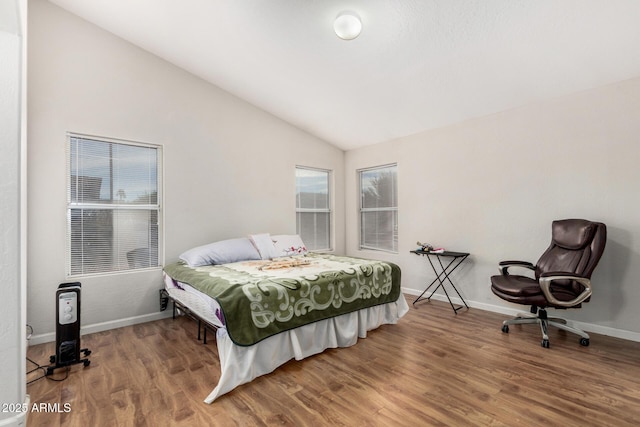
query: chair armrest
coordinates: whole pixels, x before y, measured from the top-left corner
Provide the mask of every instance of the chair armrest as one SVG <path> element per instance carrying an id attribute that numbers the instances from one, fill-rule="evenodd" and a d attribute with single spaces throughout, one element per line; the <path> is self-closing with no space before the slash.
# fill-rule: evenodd
<path id="1" fill-rule="evenodd" d="M 508 275 L 508 269 L 512 267 L 518 267 L 525 268 L 531 270 L 535 270 L 535 266 L 532 263 L 524 261 L 508 260 L 510 261 L 503 261 L 499 262 L 499 270 L 502 275 Z"/>
<path id="2" fill-rule="evenodd" d="M 591 296 L 592 292 L 591 282 L 589 278 L 583 277 L 578 275 L 562 272 L 547 272 L 540 275 L 539 282 L 540 286 L 547 300 L 554 305 L 562 307 L 573 307 L 583 302 Z M 556 280 L 571 280 L 580 283 L 584 288 L 581 294 L 572 300 L 568 301 L 561 301 L 556 299 L 552 294 L 550 290 L 550 284 Z"/>

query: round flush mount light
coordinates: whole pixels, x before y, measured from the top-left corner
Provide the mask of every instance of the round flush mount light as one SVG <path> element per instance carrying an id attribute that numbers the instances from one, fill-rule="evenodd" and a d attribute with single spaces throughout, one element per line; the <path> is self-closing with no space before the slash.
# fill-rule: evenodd
<path id="1" fill-rule="evenodd" d="M 359 16 L 355 12 L 349 11 L 345 11 L 338 14 L 334 22 L 334 30 L 338 37 L 344 40 L 351 40 L 357 38 L 362 29 L 362 23 Z"/>

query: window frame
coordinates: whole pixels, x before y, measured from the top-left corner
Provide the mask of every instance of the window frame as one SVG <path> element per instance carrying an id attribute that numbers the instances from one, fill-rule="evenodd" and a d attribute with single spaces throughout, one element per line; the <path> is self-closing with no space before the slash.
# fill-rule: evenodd
<path id="1" fill-rule="evenodd" d="M 359 196 L 359 225 L 358 230 L 359 236 L 359 250 L 366 250 L 379 251 L 396 254 L 399 253 L 399 224 L 398 191 L 397 179 L 398 179 L 398 163 L 387 164 L 359 169 L 358 168 L 357 173 Z M 388 169 L 393 167 L 395 171 L 394 193 L 395 191 L 395 206 L 368 208 L 363 207 L 364 202 L 363 173 L 379 170 Z M 365 222 L 363 218 L 364 214 L 372 212 L 395 212 L 394 219 L 393 230 L 390 230 L 393 236 L 391 248 L 378 247 L 365 244 L 364 240 L 363 225 Z"/>
<path id="2" fill-rule="evenodd" d="M 67 132 L 65 142 L 66 164 L 66 234 L 65 238 L 66 278 L 73 278 L 110 275 L 141 271 L 162 269 L 164 257 L 164 218 L 162 205 L 163 195 L 163 146 L 159 144 L 153 144 L 129 140 L 71 132 Z M 156 194 L 156 203 L 137 204 L 116 203 L 80 202 L 72 200 L 72 172 L 71 147 L 73 139 L 82 139 L 107 144 L 119 144 L 124 146 L 139 147 L 155 150 Z M 116 261 L 111 263 L 111 269 L 106 271 L 88 272 L 73 272 L 72 239 L 72 213 L 74 209 L 85 209 L 118 212 L 137 210 L 150 212 L 155 211 L 157 220 L 157 258 L 156 262 L 146 267 L 142 267 L 112 268 L 123 264 Z"/>
<path id="3" fill-rule="evenodd" d="M 296 190 L 295 194 L 296 200 L 295 206 L 296 220 L 296 231 L 301 237 L 306 246 L 310 244 L 303 238 L 298 218 L 298 213 L 326 213 L 328 216 L 328 226 L 326 240 L 328 244 L 328 248 L 319 248 L 307 249 L 318 252 L 327 252 L 333 250 L 333 228 L 332 191 L 333 174 L 331 169 L 295 165 L 295 178 Z M 327 173 L 327 208 L 300 208 L 298 205 L 298 170 L 304 170 L 314 172 Z"/>

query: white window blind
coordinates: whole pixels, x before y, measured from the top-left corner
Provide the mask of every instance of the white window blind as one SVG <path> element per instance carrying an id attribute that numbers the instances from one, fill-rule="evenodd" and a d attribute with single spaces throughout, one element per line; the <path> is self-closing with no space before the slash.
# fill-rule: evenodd
<path id="1" fill-rule="evenodd" d="M 67 222 L 68 272 L 70 276 L 111 272 L 160 266 L 160 201 L 161 147 L 76 135 L 68 135 L 68 201 Z"/>
<path id="2" fill-rule="evenodd" d="M 330 182 L 330 171 L 301 167 L 296 167 L 296 224 L 298 233 L 309 250 L 326 250 L 331 249 L 331 217 L 329 188 Z"/>
<path id="3" fill-rule="evenodd" d="M 397 164 L 374 168 L 359 170 L 360 182 L 360 249 L 366 249 L 384 250 L 398 252 L 398 209 L 397 186 Z"/>

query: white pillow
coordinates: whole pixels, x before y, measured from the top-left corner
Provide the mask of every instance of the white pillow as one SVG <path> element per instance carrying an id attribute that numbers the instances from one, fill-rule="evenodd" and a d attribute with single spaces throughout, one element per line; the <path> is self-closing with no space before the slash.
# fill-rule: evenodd
<path id="1" fill-rule="evenodd" d="M 264 233 L 260 234 L 249 235 L 249 239 L 260 254 L 261 259 L 271 259 L 278 256 L 272 240 L 270 234 Z"/>
<path id="2" fill-rule="evenodd" d="M 230 263 L 249 260 L 259 260 L 261 256 L 248 238 L 238 238 L 220 241 L 193 248 L 181 254 L 179 258 L 185 262 L 191 267 L 196 267 L 206 265 L 214 265 Z"/>
<path id="3" fill-rule="evenodd" d="M 271 236 L 277 255 L 277 257 L 297 255 L 305 255 L 308 251 L 300 236 L 298 235 L 275 235 Z"/>

